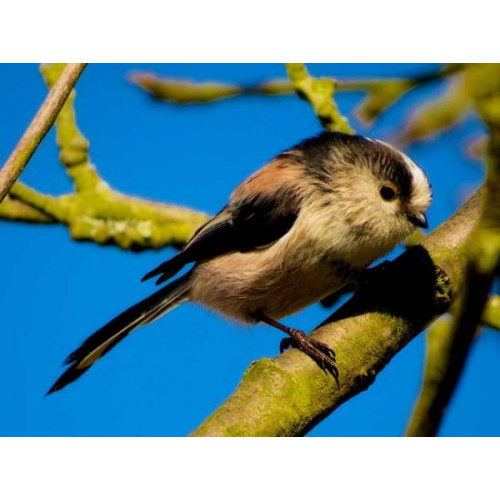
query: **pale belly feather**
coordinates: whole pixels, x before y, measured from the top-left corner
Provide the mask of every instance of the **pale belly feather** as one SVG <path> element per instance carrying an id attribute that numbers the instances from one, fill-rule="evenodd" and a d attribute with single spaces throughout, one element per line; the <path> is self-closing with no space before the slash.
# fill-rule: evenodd
<path id="1" fill-rule="evenodd" d="M 398 239 L 376 238 L 370 233 L 362 235 L 353 231 L 346 221 L 312 205 L 303 208 L 292 230 L 277 242 L 267 248 L 246 253 L 230 253 L 197 265 L 193 273 L 190 299 L 205 305 L 227 316 L 246 322 L 256 322 L 255 313 L 262 313 L 276 320 L 294 313 L 326 297 L 354 279 L 357 274 L 374 260 L 387 252 L 397 243 Z"/>
<path id="2" fill-rule="evenodd" d="M 295 252 L 287 259 L 282 258 L 285 254 L 268 249 L 257 252 L 228 254 L 201 264 L 195 268 L 190 296 L 192 300 L 203 304 L 227 316 L 246 322 L 255 322 L 255 313 L 262 313 L 276 320 L 294 313 L 320 300 L 343 286 L 353 275 L 353 270 L 325 255 L 319 258 L 310 254 L 310 248 L 304 247 L 295 248 Z"/>

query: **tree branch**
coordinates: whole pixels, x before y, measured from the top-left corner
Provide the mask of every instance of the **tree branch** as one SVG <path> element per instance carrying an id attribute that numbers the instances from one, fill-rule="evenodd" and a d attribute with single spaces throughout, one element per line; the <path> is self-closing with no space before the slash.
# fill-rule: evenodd
<path id="1" fill-rule="evenodd" d="M 56 121 L 56 140 L 60 151 L 59 158 L 64 167 L 69 177 L 73 180 L 76 191 L 88 190 L 89 191 L 99 189 L 99 185 L 103 184 L 94 166 L 91 164 L 88 152 L 90 146 L 89 142 L 81 132 L 78 127 L 74 107 L 74 101 L 77 93 L 73 90 L 68 97 L 67 101 L 61 110 Z M 46 84 L 49 88 L 53 88 L 64 68 L 63 64 L 45 64 L 39 67 Z"/>
<path id="2" fill-rule="evenodd" d="M 50 224 L 57 223 L 54 219 L 43 212 L 31 206 L 13 198 L 8 194 L 0 205 L 0 217 L 7 220 L 18 221 L 33 223 L 41 223 Z"/>
<path id="3" fill-rule="evenodd" d="M 5 198 L 41 142 L 50 129 L 71 91 L 84 69 L 86 65 L 85 63 L 70 63 L 66 67 L 48 94 L 44 102 L 30 124 L 0 172 L 0 202 Z"/>
<path id="4" fill-rule="evenodd" d="M 178 105 L 207 103 L 240 96 L 260 95 L 269 96 L 289 95 L 294 93 L 297 87 L 288 79 L 275 79 L 252 85 L 240 85 L 231 83 L 215 82 L 196 82 L 189 80 L 157 76 L 151 73 L 134 72 L 129 75 L 130 81 L 145 91 L 154 99 Z M 357 115 L 363 120 L 370 122 L 374 120 L 385 110 L 405 94 L 416 87 L 449 77 L 465 69 L 468 64 L 448 64 L 435 71 L 429 72 L 408 78 L 339 80 L 327 77 L 320 78 L 324 85 L 333 87 L 337 91 L 358 91 L 365 92 L 366 96 L 357 109 Z"/>
<path id="5" fill-rule="evenodd" d="M 408 145 L 417 141 L 430 138 L 441 133 L 464 120 L 472 110 L 467 87 L 465 83 L 466 79 L 464 75 L 460 74 L 449 82 L 445 91 L 437 97 L 426 102 L 413 113 L 407 121 L 406 125 L 402 127 L 395 140 L 399 145 Z"/>
<path id="6" fill-rule="evenodd" d="M 496 295 L 489 299 L 487 304 L 483 313 L 482 321 L 483 325 L 500 331 L 500 296 Z"/>
<path id="7" fill-rule="evenodd" d="M 309 102 L 313 108 L 316 115 L 321 122 L 322 126 L 328 130 L 343 132 L 349 134 L 354 133 L 345 117 L 341 115 L 336 103 L 333 98 L 337 86 L 333 80 L 325 78 L 314 78 L 309 75 L 305 65 L 300 63 L 287 63 L 286 66 L 289 77 L 298 95 Z"/>
<path id="8" fill-rule="evenodd" d="M 423 387 L 408 429 L 407 435 L 422 435 L 433 436 L 437 434 L 446 409 L 454 393 L 467 359 L 474 337 L 479 329 L 495 274 L 499 267 L 500 258 L 500 101 L 498 96 L 500 91 L 500 65 L 477 64 L 469 66 L 463 77 L 463 86 L 466 91 L 467 99 L 474 104 L 478 114 L 491 131 L 488 143 L 487 174 L 484 191 L 484 201 L 478 222 L 468 240 L 466 253 L 467 263 L 464 291 L 449 325 L 438 325 L 432 337 L 429 337 L 429 355 Z"/>
<path id="9" fill-rule="evenodd" d="M 272 80 L 255 85 L 249 86 L 243 86 L 229 83 L 211 82 L 195 82 L 187 80 L 163 77 L 159 77 L 151 73 L 134 72 L 129 75 L 129 80 L 136 85 L 147 92 L 155 99 L 175 104 L 196 104 L 207 103 L 238 96 L 247 95 L 263 95 L 267 96 L 289 94 L 294 94 L 294 88 L 289 80 Z"/>
<path id="10" fill-rule="evenodd" d="M 340 389 L 332 377 L 320 370 L 312 360 L 294 348 L 274 359 L 263 359 L 251 365 L 237 389 L 192 435 L 197 436 L 286 436 L 303 435 L 340 405 L 368 387 L 392 357 L 429 324 L 448 309 L 452 297 L 461 289 L 464 277 L 466 260 L 465 243 L 479 217 L 481 196 L 479 191 L 451 218 L 383 270 L 373 272 L 369 283 L 357 291 L 353 298 L 312 333 L 314 337 L 326 343 L 336 351 L 340 376 Z"/>
<path id="11" fill-rule="evenodd" d="M 72 237 L 77 240 L 93 241 L 102 244 L 114 244 L 124 249 L 160 248 L 166 245 L 182 245 L 189 239 L 197 228 L 208 219 L 207 215 L 188 208 L 145 200 L 120 193 L 110 187 L 99 175 L 89 156 L 89 142 L 78 128 L 74 108 L 75 90 L 68 97 L 56 120 L 57 141 L 60 151 L 60 160 L 69 176 L 73 181 L 75 192 L 57 197 L 43 194 L 19 182 L 13 186 L 10 195 L 18 203 L 16 212 L 10 199 L 6 207 L 5 202 L 0 205 L 0 217 L 12 220 L 18 215 L 17 220 L 27 221 L 27 216 L 19 211 L 20 206 L 31 208 L 30 218 L 35 217 L 34 213 L 44 214 L 45 218 L 68 226 Z M 64 64 L 42 65 L 41 71 L 48 87 L 56 85 L 65 69 Z"/>
<path id="12" fill-rule="evenodd" d="M 447 403 L 443 387 L 447 382 L 448 375 L 456 363 L 454 345 L 455 341 L 454 332 L 449 319 L 439 319 L 429 330 L 427 336 L 427 344 L 426 363 L 421 391 L 413 412 L 405 436 L 416 437 L 433 436 L 437 434 L 442 420 Z M 482 324 L 493 328 L 500 329 L 500 297 L 496 296 L 489 299 L 482 317 Z"/>
<path id="13" fill-rule="evenodd" d="M 441 389 L 446 375 L 454 361 L 452 354 L 453 337 L 449 319 L 440 319 L 428 330 L 427 342 L 426 362 L 423 381 L 420 394 L 414 409 L 405 436 L 414 437 L 422 437 L 435 435 L 439 427 L 442 417 L 443 406 Z"/>

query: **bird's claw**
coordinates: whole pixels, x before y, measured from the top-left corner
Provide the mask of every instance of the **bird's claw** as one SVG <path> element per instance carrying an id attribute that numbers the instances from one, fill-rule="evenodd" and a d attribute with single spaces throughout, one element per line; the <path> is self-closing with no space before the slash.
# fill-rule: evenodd
<path id="1" fill-rule="evenodd" d="M 290 337 L 286 337 L 282 339 L 280 343 L 280 354 L 281 354 L 287 350 L 291 347 L 292 347 L 292 342 Z"/>
<path id="2" fill-rule="evenodd" d="M 291 336 L 283 339 L 280 344 L 280 354 L 291 347 L 294 347 L 306 354 L 317 363 L 320 368 L 333 376 L 338 386 L 339 386 L 339 373 L 335 363 L 336 361 L 336 356 L 334 350 L 324 343 L 318 340 L 312 338 L 297 330 L 293 330 Z"/>

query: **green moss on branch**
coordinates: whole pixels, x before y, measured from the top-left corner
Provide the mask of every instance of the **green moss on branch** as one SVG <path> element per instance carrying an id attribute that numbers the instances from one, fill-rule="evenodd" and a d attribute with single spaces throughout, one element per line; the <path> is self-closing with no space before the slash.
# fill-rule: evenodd
<path id="1" fill-rule="evenodd" d="M 92 241 L 101 244 L 114 244 L 123 249 L 161 248 L 167 245 L 182 245 L 191 237 L 194 231 L 209 218 L 204 214 L 181 207 L 148 201 L 125 195 L 104 187 L 97 191 L 84 191 L 58 197 L 44 195 L 18 182 L 13 188 L 12 196 L 41 211 L 68 227 L 73 238 L 77 240 Z"/>
<path id="2" fill-rule="evenodd" d="M 429 347 L 425 378 L 421 393 L 409 426 L 408 435 L 436 435 L 446 410 L 453 395 L 465 365 L 474 338 L 481 325 L 495 273 L 499 269 L 500 259 L 500 65 L 492 64 L 475 64 L 469 66 L 462 77 L 463 94 L 475 109 L 490 131 L 487 154 L 487 175 L 484 190 L 484 198 L 479 219 L 467 242 L 467 264 L 464 288 L 459 302 L 449 324 L 440 324 L 429 338 Z"/>
<path id="3" fill-rule="evenodd" d="M 496 295 L 497 296 L 490 297 L 483 313 L 482 321 L 484 325 L 495 329 L 500 331 L 500 296 Z"/>
<path id="4" fill-rule="evenodd" d="M 75 94 L 74 90 L 69 96 L 56 121 L 57 141 L 60 151 L 60 160 L 68 174 L 74 182 L 75 192 L 57 197 L 43 194 L 21 183 L 14 185 L 11 193 L 18 203 L 30 208 L 35 212 L 43 213 L 45 217 L 67 226 L 72 237 L 77 240 L 92 241 L 101 244 L 114 244 L 124 249 L 133 249 L 158 248 L 168 245 L 182 245 L 191 237 L 197 228 L 207 220 L 207 215 L 187 208 L 149 201 L 119 193 L 111 188 L 99 175 L 89 156 L 89 142 L 79 130 L 74 109 Z M 53 65 L 42 65 L 41 70 L 46 83 L 50 87 L 56 84 L 66 65 L 60 64 Z M 13 218 L 12 207 L 3 207 L 0 211 L 0 216 Z"/>
<path id="5" fill-rule="evenodd" d="M 386 270 L 375 274 L 370 284 L 358 291 L 350 301 L 312 333 L 313 337 L 325 342 L 336 351 L 340 376 L 340 389 L 333 378 L 319 369 L 311 359 L 294 348 L 272 360 L 264 359 L 252 365 L 236 390 L 192 435 L 197 436 L 301 436 L 343 403 L 368 387 L 391 358 L 431 322 L 448 310 L 452 296 L 462 287 L 465 265 L 465 242 L 479 216 L 480 194 L 476 194 L 465 206 L 418 245 L 407 251 Z"/>
<path id="6" fill-rule="evenodd" d="M 286 66 L 289 77 L 298 95 L 309 102 L 318 118 L 321 122 L 322 126 L 328 130 L 342 132 L 350 134 L 354 133 L 347 120 L 340 112 L 334 100 L 334 94 L 337 86 L 333 80 L 324 78 L 314 78 L 310 76 L 305 65 L 297 63 L 287 63 Z"/>
<path id="7" fill-rule="evenodd" d="M 0 205 L 0 218 L 13 221 L 19 221 L 31 223 L 37 223 L 52 224 L 57 222 L 54 219 L 43 212 L 34 208 L 33 207 L 13 198 L 9 194 Z"/>
<path id="8" fill-rule="evenodd" d="M 287 94 L 293 93 L 294 89 L 288 80 L 272 80 L 253 86 L 244 86 L 224 83 L 212 82 L 195 82 L 188 80 L 184 80 L 164 77 L 162 78 L 150 73 L 133 73 L 128 77 L 132 82 L 147 92 L 155 99 L 176 104 L 183 104 L 206 103 L 243 95 L 263 95 L 267 96 Z"/>
<path id="9" fill-rule="evenodd" d="M 335 130 L 339 129 L 332 122 L 342 123 L 343 117 L 339 116 L 338 110 L 330 109 L 333 91 L 353 91 L 365 93 L 365 97 L 356 110 L 357 117 L 367 122 L 372 122 L 383 112 L 408 92 L 422 85 L 453 76 L 467 69 L 468 64 L 446 64 L 438 70 L 407 78 L 338 80 L 326 76 L 315 80 L 319 93 L 316 97 L 306 96 L 309 90 L 306 85 L 297 81 L 299 95 L 306 98 L 316 107 L 315 111 L 321 114 L 320 118 L 326 127 Z M 150 73 L 135 72 L 128 76 L 130 80 L 149 94 L 155 99 L 179 105 L 198 103 L 207 103 L 240 96 L 256 95 L 275 96 L 292 94 L 297 88 L 289 79 L 278 79 L 266 81 L 255 85 L 240 85 L 218 82 L 198 82 L 168 77 L 160 77 Z M 304 66 L 291 64 L 287 66 L 293 71 L 294 66 L 299 67 Z M 299 72 L 294 77 L 302 78 Z M 322 97 L 323 89 L 326 93 L 326 97 Z"/>
<path id="10" fill-rule="evenodd" d="M 59 158 L 61 162 L 65 167 L 68 174 L 73 180 L 77 191 L 84 190 L 95 190 L 101 181 L 95 169 L 91 163 L 88 153 L 90 145 L 77 126 L 74 108 L 74 101 L 76 97 L 76 91 L 72 90 L 56 121 L 57 142 L 60 152 Z M 59 77 L 65 66 L 64 64 L 52 64 L 48 65 L 41 65 L 41 72 L 48 87 L 51 88 Z"/>
<path id="11" fill-rule="evenodd" d="M 424 372 L 424 377 L 418 400 L 413 411 L 406 433 L 407 436 L 416 437 L 435 436 L 439 429 L 443 416 L 443 410 L 448 402 L 443 399 L 444 394 L 443 389 L 449 372 L 456 362 L 455 353 L 453 348 L 455 341 L 454 334 L 450 320 L 441 318 L 428 330 L 427 339 L 426 366 Z M 500 330 L 500 297 L 496 296 L 489 299 L 482 317 L 482 325 L 491 327 Z"/>

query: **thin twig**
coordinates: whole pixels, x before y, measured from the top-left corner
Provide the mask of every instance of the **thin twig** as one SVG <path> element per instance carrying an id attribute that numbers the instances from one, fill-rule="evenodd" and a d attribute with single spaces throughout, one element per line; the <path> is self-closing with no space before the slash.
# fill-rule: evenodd
<path id="1" fill-rule="evenodd" d="M 69 63 L 66 67 L 58 80 L 48 94 L 44 102 L 30 124 L 0 172 L 0 202 L 5 198 L 41 142 L 53 124 L 58 114 L 85 67 L 87 63 Z"/>

